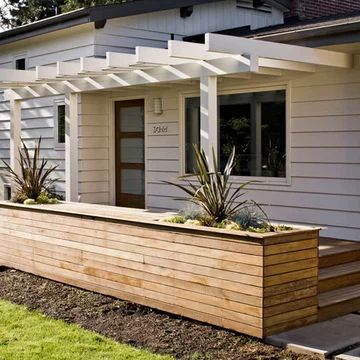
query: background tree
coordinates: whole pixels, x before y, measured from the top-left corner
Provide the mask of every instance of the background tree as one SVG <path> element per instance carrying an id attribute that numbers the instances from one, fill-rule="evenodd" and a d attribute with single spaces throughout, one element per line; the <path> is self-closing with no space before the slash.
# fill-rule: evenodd
<path id="1" fill-rule="evenodd" d="M 56 15 L 60 6 L 63 5 L 64 0 L 3 0 L 2 2 L 3 4 L 0 10 L 0 20 L 2 27 L 7 28 L 11 28 L 15 27 Z"/>
<path id="2" fill-rule="evenodd" d="M 12 28 L 56 15 L 62 12 L 66 12 L 82 8 L 86 8 L 94 6 L 113 4 L 134 1 L 136 0 L 0 0 L 0 26 L 4 29 Z"/>
<path id="3" fill-rule="evenodd" d="M 85 8 L 102 5 L 106 5 L 120 3 L 128 2 L 133 1 L 137 1 L 135 0 L 64 0 L 64 4 L 61 8 L 63 12 L 65 12 L 75 10 L 79 8 Z"/>

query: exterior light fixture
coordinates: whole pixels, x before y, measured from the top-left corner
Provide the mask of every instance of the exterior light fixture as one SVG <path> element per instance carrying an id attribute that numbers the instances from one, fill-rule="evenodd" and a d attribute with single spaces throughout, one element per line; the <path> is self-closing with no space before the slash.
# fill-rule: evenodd
<path id="1" fill-rule="evenodd" d="M 153 113 L 157 115 L 161 115 L 163 112 L 163 103 L 162 98 L 154 98 L 152 99 L 153 105 Z"/>

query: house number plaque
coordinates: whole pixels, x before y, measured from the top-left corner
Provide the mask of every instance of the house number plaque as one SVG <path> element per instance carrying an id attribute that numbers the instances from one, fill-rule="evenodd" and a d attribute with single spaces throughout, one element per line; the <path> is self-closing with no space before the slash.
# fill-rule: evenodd
<path id="1" fill-rule="evenodd" d="M 152 133 L 155 134 L 164 134 L 168 132 L 168 127 L 164 125 L 155 125 L 157 126 L 153 126 L 153 128 Z"/>

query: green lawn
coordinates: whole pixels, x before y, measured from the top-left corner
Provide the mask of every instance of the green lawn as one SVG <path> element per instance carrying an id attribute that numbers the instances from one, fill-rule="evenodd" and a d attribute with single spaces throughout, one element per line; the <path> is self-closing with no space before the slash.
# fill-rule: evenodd
<path id="1" fill-rule="evenodd" d="M 131 360 L 174 360 L 169 356 L 164 356 L 156 355 L 121 344 L 94 333 L 85 330 L 75 325 L 71 325 L 59 320 L 54 320 L 35 312 L 29 311 L 24 307 L 0 300 L 0 360 L 36 360 L 40 359 L 53 360 Z"/>

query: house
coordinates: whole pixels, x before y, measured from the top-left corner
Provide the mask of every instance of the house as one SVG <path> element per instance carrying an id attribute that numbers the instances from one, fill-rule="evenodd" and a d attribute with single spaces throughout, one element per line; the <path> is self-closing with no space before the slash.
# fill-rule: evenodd
<path id="1" fill-rule="evenodd" d="M 311 19 L 304 22 L 284 21 L 284 14 L 291 9 L 291 1 L 205 0 L 148 1 L 138 0 L 122 4 L 78 10 L 0 33 L 0 87 L 4 89 L 0 104 L 0 156 L 17 168 L 17 150 L 21 136 L 30 144 L 41 135 L 43 139 L 42 154 L 52 163 L 60 163 L 57 175 L 61 178 L 54 189 L 69 201 L 160 210 L 173 210 L 185 205 L 173 198 L 183 195 L 162 182 L 192 171 L 194 166 L 192 144 L 199 144 L 209 156 L 213 147 L 217 150 L 222 164 L 234 145 L 237 152 L 234 183 L 257 180 L 249 185 L 248 195 L 264 207 L 273 221 L 323 226 L 322 234 L 330 237 L 360 241 L 360 60 L 360 14 Z M 10 185 L 6 177 L 1 177 L 0 197 L 9 199 Z"/>

